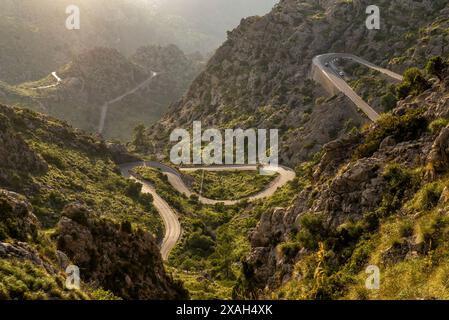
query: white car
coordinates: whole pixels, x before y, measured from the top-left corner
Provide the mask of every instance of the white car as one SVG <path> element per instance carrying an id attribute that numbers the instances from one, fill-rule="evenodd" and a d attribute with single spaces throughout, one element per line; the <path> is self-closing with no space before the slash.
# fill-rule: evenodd
<path id="1" fill-rule="evenodd" d="M 345 76 L 345 73 L 342 71 L 340 71 L 339 74 L 342 78 L 343 77 Z"/>

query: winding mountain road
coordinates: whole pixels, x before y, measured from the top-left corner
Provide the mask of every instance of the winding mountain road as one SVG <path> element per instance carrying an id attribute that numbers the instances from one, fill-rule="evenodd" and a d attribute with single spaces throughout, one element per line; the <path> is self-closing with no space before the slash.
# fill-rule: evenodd
<path id="1" fill-rule="evenodd" d="M 181 226 L 176 213 L 163 198 L 158 195 L 154 187 L 149 182 L 142 179 L 139 179 L 131 173 L 132 169 L 138 166 L 144 165 L 145 163 L 139 162 L 137 163 L 120 165 L 121 174 L 125 177 L 137 181 L 142 184 L 142 188 L 141 192 L 153 195 L 153 203 L 161 216 L 165 227 L 165 233 L 161 248 L 161 255 L 163 260 L 167 261 L 170 251 L 173 249 L 181 235 Z"/>
<path id="2" fill-rule="evenodd" d="M 98 128 L 98 133 L 102 134 L 104 130 L 105 123 L 108 111 L 110 105 L 120 101 L 126 97 L 132 94 L 133 94 L 145 86 L 155 77 L 159 75 L 159 73 L 153 71 L 151 72 L 151 76 L 141 83 L 135 87 L 131 89 L 119 96 L 111 100 L 106 102 L 101 108 L 101 113 Z"/>
<path id="3" fill-rule="evenodd" d="M 168 182 L 179 192 L 189 197 L 194 194 L 198 196 L 200 202 L 204 204 L 213 204 L 222 203 L 225 205 L 233 205 L 244 199 L 220 201 L 206 198 L 198 195 L 190 190 L 183 180 L 182 175 L 179 171 L 162 163 L 150 161 L 141 161 L 139 162 L 127 163 L 120 166 L 121 173 L 124 177 L 132 179 L 139 182 L 143 185 L 142 192 L 152 194 L 154 201 L 153 203 L 164 221 L 165 229 L 165 235 L 161 247 L 161 254 L 164 260 L 167 260 L 169 254 L 176 244 L 181 234 L 181 227 L 176 212 L 157 193 L 154 187 L 147 181 L 138 177 L 132 172 L 135 167 L 145 166 L 158 169 L 168 178 Z M 271 168 L 268 170 L 277 172 L 279 175 L 263 190 L 245 199 L 249 201 L 253 201 L 271 196 L 276 192 L 276 190 L 295 178 L 295 172 L 291 169 L 280 166 L 277 168 Z M 259 170 L 257 166 L 224 165 L 224 166 L 185 168 L 179 170 L 186 172 L 198 170 L 219 171 Z"/>
<path id="4" fill-rule="evenodd" d="M 379 67 L 355 55 L 343 53 L 329 53 L 316 56 L 313 60 L 312 71 L 312 76 L 314 80 L 321 83 L 324 87 L 329 89 L 329 85 L 335 88 L 346 95 L 371 121 L 375 121 L 379 118 L 379 114 L 356 93 L 346 82 L 333 65 L 333 61 L 336 59 L 346 59 L 351 60 L 377 71 L 390 77 L 397 81 L 402 81 L 403 77 L 400 75 L 387 69 Z"/>

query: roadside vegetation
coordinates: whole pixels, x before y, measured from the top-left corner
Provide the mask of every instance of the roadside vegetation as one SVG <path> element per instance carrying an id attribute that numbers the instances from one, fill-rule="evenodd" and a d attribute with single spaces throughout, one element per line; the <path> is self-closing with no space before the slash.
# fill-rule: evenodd
<path id="1" fill-rule="evenodd" d="M 397 101 L 395 89 L 395 82 L 391 79 L 383 75 L 376 71 L 362 65 L 354 63 L 343 62 L 342 66 L 344 71 L 350 78 L 349 84 L 358 95 L 378 112 L 388 112 L 396 105 Z"/>
<path id="2" fill-rule="evenodd" d="M 237 200 L 249 197 L 265 189 L 279 174 L 269 175 L 260 175 L 258 170 L 250 171 L 203 171 L 199 170 L 191 172 L 187 174 L 193 178 L 192 188 L 196 193 L 208 198 L 218 200 Z"/>
<path id="3" fill-rule="evenodd" d="M 154 185 L 159 195 L 167 201 L 179 213 L 183 231 L 182 238 L 171 254 L 168 263 L 174 274 L 175 278 L 182 280 L 193 299 L 230 299 L 234 289 L 242 278 L 242 262 L 249 252 L 250 248 L 248 237 L 250 230 L 256 226 L 262 213 L 275 207 L 289 205 L 294 197 L 298 183 L 296 179 L 279 190 L 273 197 L 252 203 L 244 201 L 232 206 L 226 206 L 222 204 L 208 205 L 201 204 L 195 196 L 189 198 L 177 192 L 168 182 L 166 177 L 158 170 L 146 167 L 136 168 L 137 173 Z"/>
<path id="4" fill-rule="evenodd" d="M 163 234 L 162 221 L 152 203 L 152 197 L 141 193 L 141 185 L 123 178 L 110 156 L 105 144 L 87 135 L 77 132 L 63 122 L 28 110 L 12 109 L 0 105 L 0 129 L 3 142 L 11 143 L 9 155 L 0 167 L 0 181 L 2 189 L 19 193 L 16 203 L 29 203 L 31 207 L 26 209 L 38 218 L 30 228 L 33 232 L 28 235 L 23 234 L 27 228 L 21 220 L 25 218 L 25 210 L 17 215 L 17 205 L 4 195 L 0 195 L 0 242 L 15 245 L 20 240 L 30 252 L 37 256 L 29 261 L 11 258 L 2 259 L 0 263 L 0 299 L 118 299 L 114 295 L 98 287 L 87 284 L 78 292 L 65 290 L 65 275 L 48 271 L 52 268 L 58 272 L 57 246 L 51 237 L 55 232 L 65 207 L 73 204 L 82 205 L 97 213 L 99 218 L 114 222 L 117 226 L 124 225 L 148 231 L 160 239 Z M 47 269 L 34 262 L 41 258 Z"/>

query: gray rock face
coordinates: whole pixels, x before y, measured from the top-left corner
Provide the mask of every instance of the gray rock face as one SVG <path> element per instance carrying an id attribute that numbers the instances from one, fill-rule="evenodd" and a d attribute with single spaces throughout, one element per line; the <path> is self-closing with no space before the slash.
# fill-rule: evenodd
<path id="1" fill-rule="evenodd" d="M 29 242 L 36 240 L 40 223 L 32 211 L 32 207 L 25 197 L 16 193 L 0 189 L 0 259 L 14 259 L 25 260 L 42 267 L 51 274 L 55 274 L 57 272 L 53 265 L 41 258 L 40 254 Z M 8 242 L 3 242 L 6 238 Z"/>
<path id="2" fill-rule="evenodd" d="M 265 212 L 261 218 L 258 226 L 250 236 L 251 242 L 254 247 L 267 247 L 274 243 L 278 243 L 284 240 L 284 237 L 287 232 L 287 230 L 292 228 L 294 221 L 291 221 L 291 217 L 287 215 L 285 209 L 280 208 L 270 212 Z"/>
<path id="3" fill-rule="evenodd" d="M 449 168 L 449 125 L 448 127 L 443 128 L 433 144 L 428 158 L 428 162 L 432 164 L 433 167 L 436 172 L 441 172 Z"/>
<path id="4" fill-rule="evenodd" d="M 54 266 L 43 260 L 40 256 L 39 252 L 32 248 L 32 246 L 27 243 L 23 242 L 6 243 L 0 242 L 0 259 L 14 259 L 25 260 L 42 267 L 50 274 L 55 275 L 58 271 Z"/>
<path id="5" fill-rule="evenodd" d="M 88 282 L 93 282 L 125 299 L 175 299 L 186 298 L 187 294 L 182 287 L 179 287 L 166 275 L 158 247 L 153 236 L 141 230 L 131 231 L 112 222 L 100 218 L 83 206 L 78 204 L 71 204 L 64 209 L 63 215 L 58 224 L 56 238 L 58 250 L 62 252 L 76 265 L 81 269 L 81 280 Z"/>

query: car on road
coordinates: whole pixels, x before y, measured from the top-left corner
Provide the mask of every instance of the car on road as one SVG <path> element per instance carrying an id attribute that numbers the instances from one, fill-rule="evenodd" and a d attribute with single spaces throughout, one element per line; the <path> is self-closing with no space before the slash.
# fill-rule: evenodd
<path id="1" fill-rule="evenodd" d="M 342 78 L 343 77 L 345 76 L 345 73 L 342 71 L 340 71 L 339 74 Z"/>
<path id="2" fill-rule="evenodd" d="M 325 64 L 326 67 L 329 67 L 329 63 L 327 61 Z"/>

